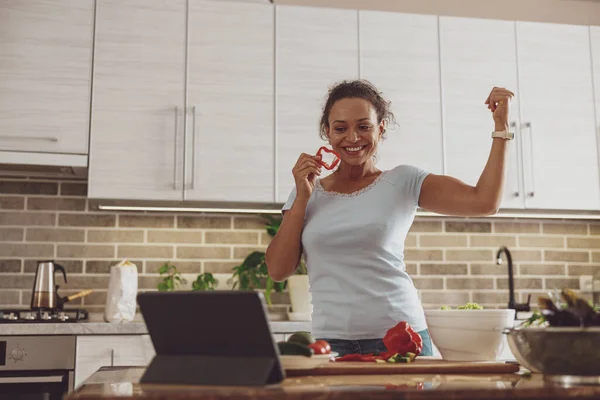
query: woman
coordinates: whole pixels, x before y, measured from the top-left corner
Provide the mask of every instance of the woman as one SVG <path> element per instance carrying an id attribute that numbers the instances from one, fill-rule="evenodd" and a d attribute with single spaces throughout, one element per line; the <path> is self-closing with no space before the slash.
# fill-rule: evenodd
<path id="1" fill-rule="evenodd" d="M 514 94 L 503 88 L 494 87 L 485 102 L 492 113 L 495 129 L 488 161 L 476 186 L 470 186 L 452 177 L 432 174 L 414 166 L 400 165 L 390 170 L 380 171 L 373 160 L 388 125 L 393 119 L 388 102 L 383 99 L 378 90 L 366 80 L 339 83 L 331 89 L 324 108 L 320 124 L 320 134 L 341 157 L 339 167 L 327 177 L 318 179 L 322 171 L 319 157 L 302 153 L 293 169 L 295 186 L 283 208 L 284 216 L 280 228 L 267 249 L 266 258 L 269 274 L 274 281 L 282 281 L 293 274 L 303 253 L 310 278 L 313 307 L 312 334 L 316 337 L 328 341 L 333 350 L 341 354 L 386 351 L 382 339 L 388 329 L 400 321 L 407 321 L 423 338 L 423 355 L 432 355 L 432 345 L 417 291 L 405 270 L 404 257 L 404 242 L 413 221 L 417 207 L 437 213 L 456 216 L 481 216 L 496 213 L 501 201 L 508 146 L 508 121 L 509 101 Z"/>

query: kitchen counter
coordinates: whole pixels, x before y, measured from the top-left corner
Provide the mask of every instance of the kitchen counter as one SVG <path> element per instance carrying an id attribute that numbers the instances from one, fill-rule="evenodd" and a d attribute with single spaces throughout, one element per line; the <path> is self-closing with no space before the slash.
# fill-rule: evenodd
<path id="1" fill-rule="evenodd" d="M 148 334 L 146 326 L 144 322 L 140 321 L 135 322 L 115 323 L 97 322 L 92 320 L 88 322 L 60 323 L 4 323 L 0 324 L 0 336 L 27 335 L 130 335 Z M 271 330 L 274 334 L 291 333 L 299 331 L 311 331 L 311 322 L 307 321 L 270 321 Z"/>
<path id="2" fill-rule="evenodd" d="M 216 387 L 153 385 L 138 384 L 145 368 L 123 367 L 106 367 L 97 372 L 77 391 L 68 396 L 66 400 L 178 399 L 192 400 L 197 399 L 283 399 L 288 400 L 316 398 L 320 400 L 355 399 L 406 399 L 410 400 L 453 399 L 591 399 L 600 397 L 600 386 L 585 386 L 575 387 L 562 383 L 554 383 L 544 380 L 542 375 L 536 374 L 528 376 L 523 373 L 490 375 L 484 374 L 458 375 L 451 374 L 439 375 L 372 375 L 350 376 L 314 376 L 294 378 L 287 378 L 282 384 L 265 387 Z"/>

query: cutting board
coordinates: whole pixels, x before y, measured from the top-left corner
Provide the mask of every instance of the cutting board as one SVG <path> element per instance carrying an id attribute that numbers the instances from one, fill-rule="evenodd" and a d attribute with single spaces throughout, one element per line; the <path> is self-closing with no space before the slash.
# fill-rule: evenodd
<path id="1" fill-rule="evenodd" d="M 519 364 L 513 363 L 507 363 L 503 361 L 493 362 L 455 362 L 440 360 L 430 360 L 417 358 L 414 362 L 397 364 L 395 363 L 385 363 L 387 364 L 364 362 L 331 362 L 323 364 L 311 369 L 285 369 L 287 377 L 310 376 L 337 375 L 369 375 L 392 374 L 495 374 L 514 373 L 520 370 Z"/>

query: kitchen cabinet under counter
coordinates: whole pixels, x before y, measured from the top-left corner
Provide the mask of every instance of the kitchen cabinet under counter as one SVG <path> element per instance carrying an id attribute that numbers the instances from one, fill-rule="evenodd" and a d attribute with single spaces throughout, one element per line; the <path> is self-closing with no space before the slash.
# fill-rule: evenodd
<path id="1" fill-rule="evenodd" d="M 311 376 L 288 378 L 280 384 L 261 387 L 239 387 L 156 385 L 145 385 L 139 383 L 145 368 L 104 368 L 96 373 L 78 390 L 67 396 L 66 400 L 84 399 L 88 400 L 169 398 L 190 400 L 203 398 L 236 399 L 254 399 L 261 398 L 290 400 L 311 398 L 328 399 L 471 399 L 564 399 L 569 398 L 588 399 L 600 397 L 600 386 L 574 387 L 545 381 L 542 375 L 535 374 L 529 377 L 522 373 L 504 374 L 428 374 L 379 375 Z"/>
<path id="2" fill-rule="evenodd" d="M 30 348 L 28 342 L 34 341 L 40 347 L 53 346 L 55 342 L 61 338 L 64 345 L 63 353 L 70 355 L 64 357 L 72 359 L 71 371 L 68 385 L 69 389 L 77 388 L 94 373 L 104 367 L 136 366 L 145 368 L 156 354 L 145 323 L 141 322 L 116 323 L 94 322 L 52 323 L 8 323 L 0 324 L 0 351 L 2 342 L 8 341 L 10 345 L 16 344 L 25 348 L 33 356 L 26 356 L 26 370 L 42 370 L 35 356 L 40 353 L 34 348 Z M 299 331 L 310 331 L 310 321 L 270 321 L 270 327 L 274 341 L 285 341 L 293 333 Z M 0 355 L 0 376 L 3 371 L 1 367 L 2 358 Z"/>

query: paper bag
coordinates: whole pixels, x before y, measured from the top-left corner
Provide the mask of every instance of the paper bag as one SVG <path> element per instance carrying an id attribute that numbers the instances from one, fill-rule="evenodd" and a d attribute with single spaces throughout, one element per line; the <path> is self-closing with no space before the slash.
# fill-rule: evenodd
<path id="1" fill-rule="evenodd" d="M 136 309 L 136 299 L 138 288 L 138 273 L 136 265 L 130 262 L 125 260 L 111 267 L 109 284 L 106 301 L 104 315 L 105 322 L 127 322 L 134 320 Z"/>

